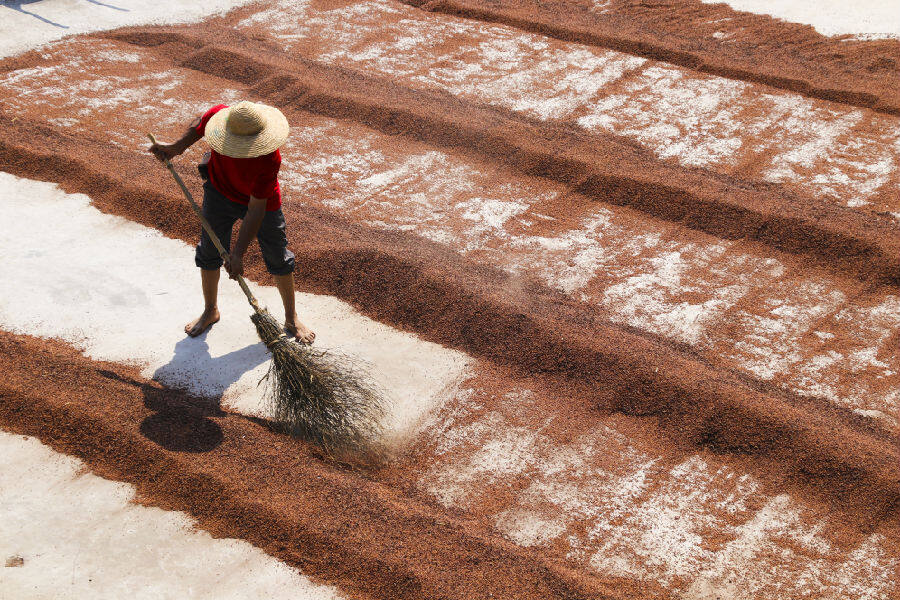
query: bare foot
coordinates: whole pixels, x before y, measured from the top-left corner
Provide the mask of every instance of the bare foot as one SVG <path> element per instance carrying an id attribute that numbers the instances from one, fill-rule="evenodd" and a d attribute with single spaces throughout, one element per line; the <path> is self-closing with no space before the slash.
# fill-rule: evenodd
<path id="1" fill-rule="evenodd" d="M 315 339 L 316 334 L 297 319 L 296 315 L 292 318 L 287 318 L 285 322 L 284 327 L 286 333 L 297 338 L 301 343 L 312 344 Z"/>
<path id="2" fill-rule="evenodd" d="M 210 328 L 214 324 L 220 320 L 220 314 L 217 308 L 205 310 L 199 318 L 187 324 L 184 329 L 187 334 L 192 337 L 196 337 L 200 335 Z"/>

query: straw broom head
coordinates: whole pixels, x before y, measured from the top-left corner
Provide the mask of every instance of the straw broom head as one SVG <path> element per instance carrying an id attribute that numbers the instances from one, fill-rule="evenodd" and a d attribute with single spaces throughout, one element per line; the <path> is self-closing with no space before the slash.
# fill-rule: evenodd
<path id="1" fill-rule="evenodd" d="M 375 388 L 362 365 L 348 357 L 314 349 L 310 346 L 301 344 L 287 337 L 276 319 L 266 309 L 260 309 L 251 316 L 260 338 L 265 342 L 272 355 L 273 361 L 267 376 L 269 401 L 276 420 L 292 434 L 317 444 L 330 458 L 369 463 L 381 462 L 386 455 L 381 442 L 381 424 L 385 411 L 384 396 Z"/>

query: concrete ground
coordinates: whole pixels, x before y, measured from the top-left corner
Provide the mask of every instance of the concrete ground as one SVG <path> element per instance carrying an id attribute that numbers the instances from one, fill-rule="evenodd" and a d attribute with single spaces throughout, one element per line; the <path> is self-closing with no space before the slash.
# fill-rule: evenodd
<path id="1" fill-rule="evenodd" d="M 73 598 L 172 600 L 188 598 L 207 599 L 336 600 L 342 597 L 332 586 L 314 584 L 297 571 L 242 540 L 216 539 L 196 528 L 192 519 L 184 514 L 136 504 L 134 487 L 97 477 L 82 461 L 57 453 L 33 438 L 0 432 L 0 562 L 0 598 L 22 600 Z"/>

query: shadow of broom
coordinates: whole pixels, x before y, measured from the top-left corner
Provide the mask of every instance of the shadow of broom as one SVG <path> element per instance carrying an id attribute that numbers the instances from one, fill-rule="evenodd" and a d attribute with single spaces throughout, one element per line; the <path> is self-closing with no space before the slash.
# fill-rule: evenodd
<path id="1" fill-rule="evenodd" d="M 275 420 L 286 432 L 316 444 L 330 458 L 349 463 L 378 464 L 387 457 L 381 425 L 386 407 L 384 396 L 371 381 L 362 362 L 345 355 L 316 349 L 299 343 L 287 336 L 278 322 L 265 308 L 261 307 L 242 277 L 238 276 L 237 281 L 255 312 L 250 319 L 274 359 L 266 376 L 267 388 L 266 397 Z M 224 260 L 229 256 L 170 161 L 163 162 L 173 176 Z M 154 135 L 147 134 L 152 143 L 157 144 Z"/>

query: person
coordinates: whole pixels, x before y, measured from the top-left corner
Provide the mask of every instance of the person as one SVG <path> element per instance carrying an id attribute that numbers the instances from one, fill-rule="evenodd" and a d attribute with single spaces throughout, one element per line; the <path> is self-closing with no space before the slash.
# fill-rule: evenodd
<path id="1" fill-rule="evenodd" d="M 284 306 L 286 332 L 304 343 L 312 343 L 316 334 L 299 321 L 296 311 L 293 274 L 296 257 L 288 248 L 285 220 L 281 207 L 282 196 L 277 176 L 281 163 L 279 148 L 286 141 L 289 131 L 288 121 L 277 108 L 244 100 L 234 106 L 216 105 L 194 120 L 181 138 L 172 144 L 156 142 L 147 149 L 161 161 L 179 156 L 200 139 L 205 138 L 210 147 L 209 159 L 200 173 L 206 172 L 202 212 L 228 253 L 228 259 L 224 261 L 203 228 L 195 254 L 195 263 L 200 268 L 202 289 L 205 306 L 201 316 L 185 325 L 185 332 L 192 337 L 202 334 L 220 319 L 217 298 L 220 270 L 223 264 L 232 279 L 244 274 L 243 258 L 251 240 L 255 237 L 259 244 L 267 270 L 273 275 Z M 234 248 L 230 247 L 233 227 L 238 218 L 242 221 Z"/>

